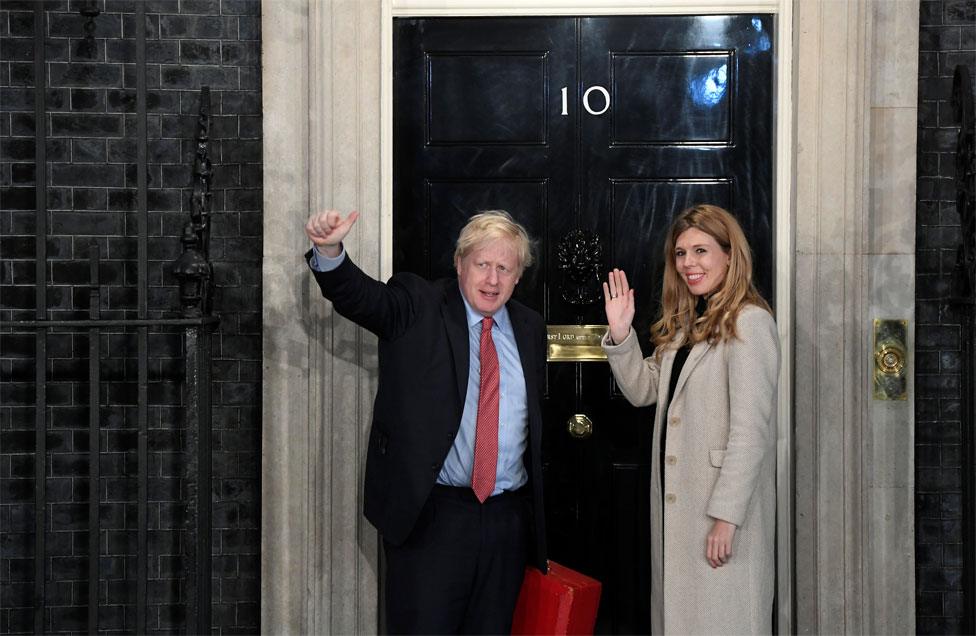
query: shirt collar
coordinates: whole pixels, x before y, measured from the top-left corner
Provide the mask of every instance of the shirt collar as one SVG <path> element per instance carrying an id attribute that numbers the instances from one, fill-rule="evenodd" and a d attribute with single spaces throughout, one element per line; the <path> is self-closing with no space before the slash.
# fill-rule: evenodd
<path id="1" fill-rule="evenodd" d="M 495 324 L 499 330 L 507 335 L 513 335 L 511 320 L 506 306 L 503 305 L 492 317 Z M 461 297 L 465 307 L 468 328 L 479 325 L 484 317 L 472 308 L 462 292 Z"/>

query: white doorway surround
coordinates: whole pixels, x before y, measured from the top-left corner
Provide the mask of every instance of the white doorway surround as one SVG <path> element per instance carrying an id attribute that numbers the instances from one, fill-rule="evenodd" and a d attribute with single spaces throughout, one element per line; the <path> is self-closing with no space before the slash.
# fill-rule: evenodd
<path id="1" fill-rule="evenodd" d="M 314 288 L 301 256 L 308 247 L 301 226 L 311 210 L 331 206 L 364 213 L 346 244 L 365 272 L 384 278 L 392 271 L 392 19 L 399 16 L 580 15 L 771 13 L 776 15 L 776 307 L 784 354 L 779 407 L 777 616 L 780 633 L 898 633 L 914 631 L 913 355 L 909 355 L 909 400 L 894 403 L 871 400 L 874 318 L 906 319 L 914 333 L 915 126 L 917 110 L 918 0 L 588 1 L 566 0 L 265 0 L 263 4 L 264 186 L 264 366 L 262 482 L 262 633 L 376 633 L 379 628 L 380 542 L 361 514 L 362 475 L 376 376 L 375 338 L 335 314 Z"/>

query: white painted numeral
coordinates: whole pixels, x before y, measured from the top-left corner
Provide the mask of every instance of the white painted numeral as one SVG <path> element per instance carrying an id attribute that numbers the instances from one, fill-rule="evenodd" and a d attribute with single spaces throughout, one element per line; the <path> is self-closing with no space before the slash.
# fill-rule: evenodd
<path id="1" fill-rule="evenodd" d="M 567 87 L 563 86 L 561 90 L 562 102 L 562 108 L 561 115 L 565 116 L 568 115 L 568 98 Z"/>
<path id="2" fill-rule="evenodd" d="M 601 115 L 609 109 L 610 105 L 610 95 L 606 88 L 599 86 L 592 86 L 586 90 L 583 95 L 583 104 L 586 111 L 595 116 Z M 589 104 L 589 94 L 594 91 L 598 91 L 604 96 L 605 103 L 602 109 L 598 111 L 594 111 Z"/>

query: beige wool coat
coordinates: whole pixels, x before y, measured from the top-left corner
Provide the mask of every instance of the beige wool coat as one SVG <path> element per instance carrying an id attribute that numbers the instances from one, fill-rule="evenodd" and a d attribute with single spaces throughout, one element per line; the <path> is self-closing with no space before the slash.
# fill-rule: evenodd
<path id="1" fill-rule="evenodd" d="M 607 334 L 602 344 L 615 377 L 625 397 L 637 407 L 667 402 L 667 413 L 657 409 L 653 429 L 651 503 L 652 579 L 651 612 L 653 634 L 771 634 L 774 587 L 776 394 L 779 365 L 779 339 L 772 315 L 753 304 L 741 310 L 736 322 L 737 338 L 724 342 L 695 344 L 678 378 L 673 398 L 668 399 L 669 380 L 676 349 L 667 345 L 658 363 L 654 356 L 643 358 L 634 329 L 621 344 L 611 345 Z M 730 560 L 723 567 L 713 569 L 705 558 L 706 538 L 715 518 L 736 524 Z M 665 451 L 665 488 L 662 494 L 660 458 L 661 429 L 667 424 Z"/>

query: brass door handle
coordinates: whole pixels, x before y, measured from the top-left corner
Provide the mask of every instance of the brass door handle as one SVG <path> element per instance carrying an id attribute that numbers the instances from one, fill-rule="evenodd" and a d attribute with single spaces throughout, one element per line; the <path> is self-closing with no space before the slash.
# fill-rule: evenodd
<path id="1" fill-rule="evenodd" d="M 567 429 L 570 435 L 579 439 L 585 439 L 592 435 L 593 427 L 593 422 L 586 414 L 574 414 L 567 420 Z"/>

